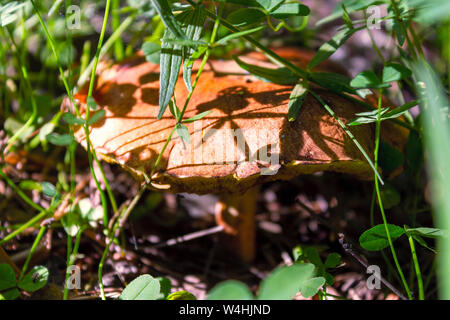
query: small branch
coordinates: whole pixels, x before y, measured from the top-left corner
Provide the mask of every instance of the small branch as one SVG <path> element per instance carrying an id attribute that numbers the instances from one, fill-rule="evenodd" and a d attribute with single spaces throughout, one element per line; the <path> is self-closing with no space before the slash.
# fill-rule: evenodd
<path id="1" fill-rule="evenodd" d="M 345 252 L 352 256 L 355 259 L 366 269 L 369 267 L 368 263 L 358 254 L 352 249 L 352 245 L 345 240 L 345 237 L 343 233 L 338 233 L 339 241 Z M 380 281 L 401 299 L 404 300 L 408 300 L 404 295 L 389 282 L 380 274 L 379 277 Z"/>
<path id="2" fill-rule="evenodd" d="M 156 244 L 157 245 L 151 246 L 154 248 L 158 248 L 172 246 L 178 244 L 196 239 L 210 235 L 222 232 L 224 228 L 223 226 L 216 226 L 211 228 L 191 233 L 185 235 L 170 239 L 164 242 Z"/>

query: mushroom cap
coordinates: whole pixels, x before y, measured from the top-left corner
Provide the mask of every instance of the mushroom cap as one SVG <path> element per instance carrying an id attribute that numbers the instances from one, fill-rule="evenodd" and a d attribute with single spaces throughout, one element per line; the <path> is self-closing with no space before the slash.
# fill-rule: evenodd
<path id="1" fill-rule="evenodd" d="M 247 74 L 232 60 L 211 61 L 203 72 L 186 110 L 184 120 L 207 110 L 212 111 L 200 120 L 185 124 L 189 131 L 191 143 L 186 143 L 175 133 L 165 151 L 152 180 L 152 187 L 174 192 L 204 193 L 242 192 L 260 183 L 278 179 L 286 180 L 301 174 L 309 174 L 319 171 L 333 171 L 351 174 L 363 179 L 373 179 L 373 172 L 366 160 L 337 122 L 312 95 L 308 95 L 295 121 L 289 122 L 287 117 L 289 97 L 294 86 L 267 83 Z M 149 175 L 170 133 L 176 122 L 168 108 L 161 119 L 157 120 L 159 89 L 159 65 L 145 61 L 141 52 L 132 57 L 112 66 L 105 64 L 99 69 L 93 96 L 100 109 L 106 110 L 105 117 L 90 126 L 90 139 L 96 152 L 106 161 L 118 164 L 130 172 L 138 180 L 144 180 L 144 173 Z M 355 117 L 355 113 L 365 111 L 361 106 L 331 92 L 317 88 L 316 92 L 331 106 L 342 122 L 346 123 Z M 371 155 L 374 142 L 373 127 L 366 125 L 351 128 L 352 132 L 367 153 Z M 278 52 L 300 66 L 305 67 L 311 55 L 298 50 L 278 50 Z M 182 109 L 188 93 L 181 76 L 176 85 L 175 94 L 177 105 Z M 273 67 L 260 53 L 253 53 L 240 58 L 249 63 Z M 85 112 L 87 91 L 87 84 L 75 95 L 83 118 Z M 75 126 L 76 140 L 86 147 L 85 133 L 82 127 Z M 327 62 L 318 71 L 340 70 L 333 63 Z M 67 98 L 63 103 L 63 108 L 74 111 Z"/>

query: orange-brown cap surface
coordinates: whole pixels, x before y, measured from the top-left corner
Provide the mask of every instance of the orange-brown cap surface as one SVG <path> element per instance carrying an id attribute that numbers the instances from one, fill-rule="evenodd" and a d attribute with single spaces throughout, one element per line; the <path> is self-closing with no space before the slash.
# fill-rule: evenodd
<path id="1" fill-rule="evenodd" d="M 313 96 L 308 95 L 295 122 L 288 122 L 288 102 L 292 87 L 264 82 L 246 74 L 234 61 L 213 61 L 201 76 L 183 119 L 211 110 L 209 114 L 200 120 L 186 124 L 190 134 L 191 143 L 186 143 L 175 134 L 164 153 L 152 182 L 170 191 L 199 193 L 242 192 L 255 185 L 269 180 L 288 179 L 300 174 L 307 174 L 319 171 L 332 171 L 348 173 L 363 178 L 373 178 L 373 172 L 361 154 L 336 121 Z M 100 71 L 96 83 L 94 98 L 99 107 L 106 111 L 106 117 L 90 126 L 90 138 L 95 149 L 105 160 L 119 164 L 142 181 L 144 172 L 149 174 L 165 142 L 176 122 L 168 108 L 161 119 L 157 121 L 159 88 L 159 66 L 147 61 L 139 54 L 131 58 Z M 355 117 L 355 113 L 363 111 L 360 106 L 328 91 L 317 89 L 317 93 L 330 105 L 343 122 L 348 122 Z M 373 132 L 371 126 L 364 125 L 350 128 L 354 135 L 368 153 L 372 154 Z M 181 77 L 176 86 L 175 95 L 178 106 L 182 108 L 188 93 Z M 75 97 L 80 103 L 80 110 L 84 116 L 87 90 L 85 86 Z M 85 146 L 85 135 L 82 127 L 76 127 L 75 132 L 76 139 Z M 262 61 L 262 55 L 252 54 L 241 58 L 248 62 Z M 308 60 L 297 59 L 296 63 L 304 67 Z M 64 104 L 66 108 L 71 104 L 66 100 Z"/>

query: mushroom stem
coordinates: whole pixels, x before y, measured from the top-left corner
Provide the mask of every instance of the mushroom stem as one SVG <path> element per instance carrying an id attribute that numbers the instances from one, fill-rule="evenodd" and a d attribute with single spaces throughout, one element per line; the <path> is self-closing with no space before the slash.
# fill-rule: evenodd
<path id="1" fill-rule="evenodd" d="M 237 253 L 237 255 L 242 261 L 247 263 L 252 261 L 255 256 L 255 220 L 256 204 L 259 186 L 256 186 L 241 194 L 234 193 L 221 195 L 215 208 L 216 220 L 217 224 L 224 227 L 224 232 L 229 240 L 225 242 L 230 250 Z"/>

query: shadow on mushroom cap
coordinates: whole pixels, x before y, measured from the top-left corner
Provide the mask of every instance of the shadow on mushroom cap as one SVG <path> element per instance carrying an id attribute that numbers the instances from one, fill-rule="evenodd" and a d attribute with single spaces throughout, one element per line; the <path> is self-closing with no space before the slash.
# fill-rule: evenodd
<path id="1" fill-rule="evenodd" d="M 301 174 L 308 174 L 320 171 L 333 171 L 351 174 L 363 179 L 373 179 L 373 172 L 363 156 L 336 121 L 312 96 L 308 95 L 295 121 L 290 123 L 287 118 L 288 102 L 292 87 L 264 82 L 246 74 L 234 61 L 212 61 L 202 74 L 186 111 L 184 119 L 209 110 L 209 114 L 200 120 L 186 125 L 190 133 L 191 143 L 186 143 L 175 134 L 164 154 L 153 181 L 172 192 L 206 193 L 243 192 L 251 187 L 270 180 L 282 179 L 286 180 Z M 157 120 L 159 88 L 159 66 L 146 61 L 140 53 L 124 61 L 100 70 L 94 92 L 94 98 L 100 108 L 106 110 L 106 117 L 90 126 L 90 138 L 96 151 L 107 161 L 119 164 L 139 180 L 143 180 L 143 173 L 149 174 L 165 142 L 176 122 L 167 108 L 161 120 Z M 326 90 L 314 89 L 329 104 L 344 123 L 354 118 L 356 113 L 365 111 L 362 107 Z M 368 154 L 373 154 L 373 127 L 369 125 L 351 127 L 352 132 Z M 176 86 L 175 94 L 178 106 L 182 108 L 188 93 L 181 77 Z M 302 51 L 284 50 L 285 55 L 303 68 L 308 62 Z M 270 66 L 261 54 L 252 53 L 241 59 L 254 64 Z M 80 110 L 84 114 L 87 90 L 85 85 L 75 97 L 80 101 Z M 85 147 L 85 136 L 82 127 L 75 127 L 75 138 Z M 328 61 L 319 71 L 339 70 Z M 71 109 L 70 103 L 66 99 L 62 107 Z M 391 126 L 390 130 L 401 130 Z"/>

